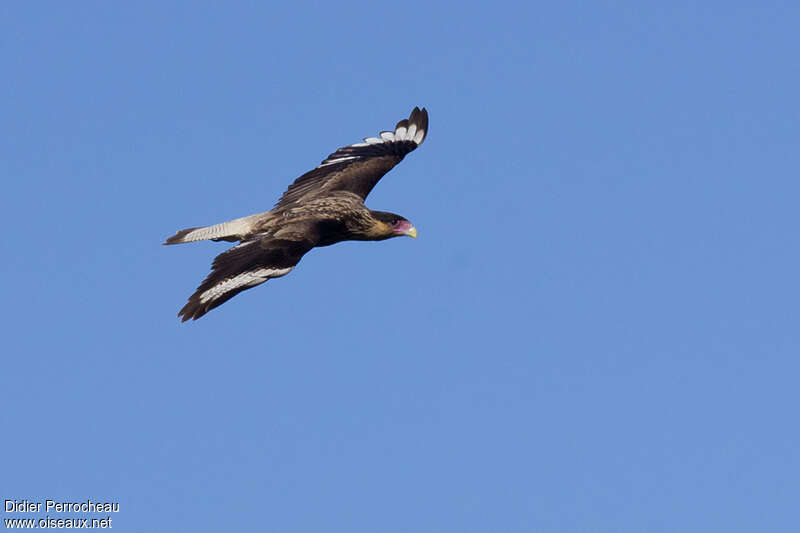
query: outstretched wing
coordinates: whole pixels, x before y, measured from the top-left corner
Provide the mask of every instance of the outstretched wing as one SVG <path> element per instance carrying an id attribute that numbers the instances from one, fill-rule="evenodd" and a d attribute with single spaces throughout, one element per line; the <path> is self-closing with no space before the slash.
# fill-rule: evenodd
<path id="1" fill-rule="evenodd" d="M 256 286 L 270 279 L 280 277 L 289 273 L 300 260 L 304 254 L 314 247 L 314 242 L 297 234 L 296 239 L 288 238 L 277 239 L 257 234 L 254 239 L 244 241 L 216 257 L 212 265 L 212 271 L 198 288 L 178 314 L 184 322 L 190 319 L 198 319 L 212 309 L 227 301 L 240 292 Z"/>
<path id="2" fill-rule="evenodd" d="M 277 208 L 304 201 L 334 191 L 347 191 L 355 193 L 364 200 L 381 177 L 424 141 L 428 128 L 428 115 L 426 110 L 415 107 L 408 119 L 401 120 L 393 131 L 382 131 L 379 137 L 364 138 L 364 142 L 340 148 L 329 156 L 316 168 L 299 177 L 287 190 L 276 205 Z"/>

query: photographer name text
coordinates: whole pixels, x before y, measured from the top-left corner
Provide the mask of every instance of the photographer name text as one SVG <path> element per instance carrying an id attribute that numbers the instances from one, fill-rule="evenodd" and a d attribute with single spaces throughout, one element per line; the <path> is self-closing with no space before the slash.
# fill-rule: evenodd
<path id="1" fill-rule="evenodd" d="M 119 512 L 119 502 L 98 502 L 91 500 L 87 500 L 79 502 L 66 502 L 47 499 L 43 502 L 39 501 L 21 500 L 13 500 L 5 499 L 5 512 L 26 513 L 56 512 L 67 513 L 98 513 Z"/>

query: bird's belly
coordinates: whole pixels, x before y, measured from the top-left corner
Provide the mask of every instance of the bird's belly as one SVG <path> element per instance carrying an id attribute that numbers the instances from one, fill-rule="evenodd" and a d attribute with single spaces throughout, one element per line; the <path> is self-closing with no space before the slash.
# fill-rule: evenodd
<path id="1" fill-rule="evenodd" d="M 343 241 L 352 239 L 351 234 L 346 224 L 340 220 L 323 220 L 318 223 L 317 228 L 319 238 L 317 246 L 328 246 Z"/>

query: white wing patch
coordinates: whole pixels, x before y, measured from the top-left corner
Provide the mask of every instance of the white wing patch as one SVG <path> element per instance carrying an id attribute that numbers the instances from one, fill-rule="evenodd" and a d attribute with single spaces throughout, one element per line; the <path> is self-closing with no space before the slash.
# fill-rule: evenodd
<path id="1" fill-rule="evenodd" d="M 417 128 L 417 124 L 412 124 L 407 128 L 402 126 L 397 128 L 394 132 L 385 131 L 380 133 L 380 137 L 370 137 L 364 138 L 364 142 L 360 143 L 354 143 L 349 147 L 365 147 L 374 144 L 381 144 L 389 142 L 406 141 L 413 141 L 416 145 L 420 145 L 425 135 L 425 131 Z M 336 162 L 355 158 L 349 157 L 347 158 L 341 158 L 334 160 L 329 160 L 324 164 L 329 164 L 334 161 Z"/>
<path id="2" fill-rule="evenodd" d="M 363 148 L 372 145 L 385 144 L 396 142 L 410 141 L 419 146 L 423 141 L 425 136 L 425 130 L 420 128 L 418 124 L 414 122 L 408 125 L 408 121 L 401 121 L 405 125 L 398 125 L 394 132 L 390 131 L 386 131 L 380 132 L 379 137 L 370 137 L 364 138 L 364 142 L 360 143 L 356 143 L 340 149 L 335 153 L 330 156 L 317 167 L 318 168 L 347 161 L 361 159 L 368 156 L 360 155 L 352 155 L 351 148 Z"/>
<path id="3" fill-rule="evenodd" d="M 242 273 L 234 277 L 221 282 L 201 294 L 199 297 L 201 303 L 206 303 L 213 300 L 230 291 L 243 287 L 250 287 L 258 285 L 270 279 L 281 277 L 289 273 L 294 267 L 276 269 L 264 268 L 252 271 Z"/>
<path id="4" fill-rule="evenodd" d="M 329 159 L 324 162 L 318 166 L 318 168 L 345 161 L 350 160 L 359 159 L 359 156 L 344 156 L 346 157 L 342 157 L 333 159 Z"/>

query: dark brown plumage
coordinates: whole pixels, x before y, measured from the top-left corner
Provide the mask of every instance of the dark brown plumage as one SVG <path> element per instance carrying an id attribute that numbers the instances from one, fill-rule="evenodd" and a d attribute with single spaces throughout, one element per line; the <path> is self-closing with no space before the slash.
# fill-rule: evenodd
<path id="1" fill-rule="evenodd" d="M 329 155 L 319 166 L 296 179 L 289 187 L 271 211 L 209 226 L 180 230 L 163 244 L 174 244 L 204 240 L 241 242 L 215 258 L 211 272 L 177 315 L 184 320 L 197 319 L 242 291 L 289 273 L 306 252 L 315 247 L 326 246 L 346 240 L 381 240 L 403 235 L 416 237 L 416 229 L 405 218 L 392 213 L 369 210 L 363 202 L 381 177 L 424 141 L 428 128 L 428 115 L 425 109 L 414 108 L 409 118 L 399 122 L 393 132 L 381 132 L 380 137 L 366 138 L 363 142 L 344 147 Z"/>

